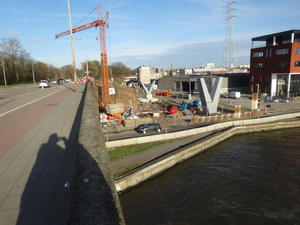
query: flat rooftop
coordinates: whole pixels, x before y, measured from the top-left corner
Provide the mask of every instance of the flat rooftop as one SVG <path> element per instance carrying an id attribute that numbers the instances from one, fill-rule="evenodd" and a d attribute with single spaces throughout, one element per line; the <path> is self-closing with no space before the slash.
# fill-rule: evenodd
<path id="1" fill-rule="evenodd" d="M 275 33 L 266 35 L 253 38 L 252 37 L 252 41 L 267 41 L 269 39 L 274 37 L 275 36 L 286 36 L 292 34 L 292 33 L 296 34 L 300 34 L 300 30 L 296 29 L 292 30 L 291 30 Z"/>

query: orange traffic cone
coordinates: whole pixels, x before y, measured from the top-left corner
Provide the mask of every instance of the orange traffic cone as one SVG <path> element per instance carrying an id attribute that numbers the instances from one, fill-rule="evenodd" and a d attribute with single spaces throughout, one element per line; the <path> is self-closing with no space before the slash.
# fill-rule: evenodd
<path id="1" fill-rule="evenodd" d="M 44 86 L 42 86 L 42 91 L 44 91 Z"/>

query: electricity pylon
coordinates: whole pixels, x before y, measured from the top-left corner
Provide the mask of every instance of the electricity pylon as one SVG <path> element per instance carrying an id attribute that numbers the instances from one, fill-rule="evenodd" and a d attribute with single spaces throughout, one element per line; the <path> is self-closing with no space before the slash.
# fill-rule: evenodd
<path id="1" fill-rule="evenodd" d="M 232 64 L 234 66 L 236 66 L 235 50 L 233 32 L 233 18 L 232 11 L 234 10 L 236 10 L 232 7 L 234 3 L 237 3 L 230 0 L 226 6 L 227 8 L 227 13 L 226 11 L 227 16 L 226 21 L 227 19 L 227 25 L 225 38 L 224 45 L 222 61 L 222 66 L 223 66 L 227 68 L 231 68 Z"/>

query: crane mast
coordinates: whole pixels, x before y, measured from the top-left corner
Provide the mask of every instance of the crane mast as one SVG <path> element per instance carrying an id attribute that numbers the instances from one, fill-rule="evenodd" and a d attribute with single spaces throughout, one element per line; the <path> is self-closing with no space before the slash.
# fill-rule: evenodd
<path id="1" fill-rule="evenodd" d="M 101 62 L 102 80 L 103 81 L 102 86 L 102 102 L 105 106 L 109 104 L 110 104 L 109 91 L 109 84 L 108 67 L 108 63 L 106 45 L 106 28 L 108 28 L 108 12 L 105 13 L 103 17 L 102 16 L 102 12 L 101 5 L 98 5 L 98 20 L 94 21 L 78 27 L 72 29 L 72 33 L 73 33 L 88 29 L 92 27 L 96 27 L 95 28 L 99 27 L 100 45 Z M 56 39 L 66 35 L 70 34 L 69 30 L 56 35 L 55 36 Z"/>

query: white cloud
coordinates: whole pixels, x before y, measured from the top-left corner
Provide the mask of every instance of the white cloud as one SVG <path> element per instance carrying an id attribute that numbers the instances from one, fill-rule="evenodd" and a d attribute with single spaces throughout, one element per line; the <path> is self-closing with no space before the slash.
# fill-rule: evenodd
<path id="1" fill-rule="evenodd" d="M 5 35 L 19 34 L 22 34 L 22 32 L 18 30 L 14 30 L 10 31 L 6 30 L 5 32 L 4 30 Z"/>

